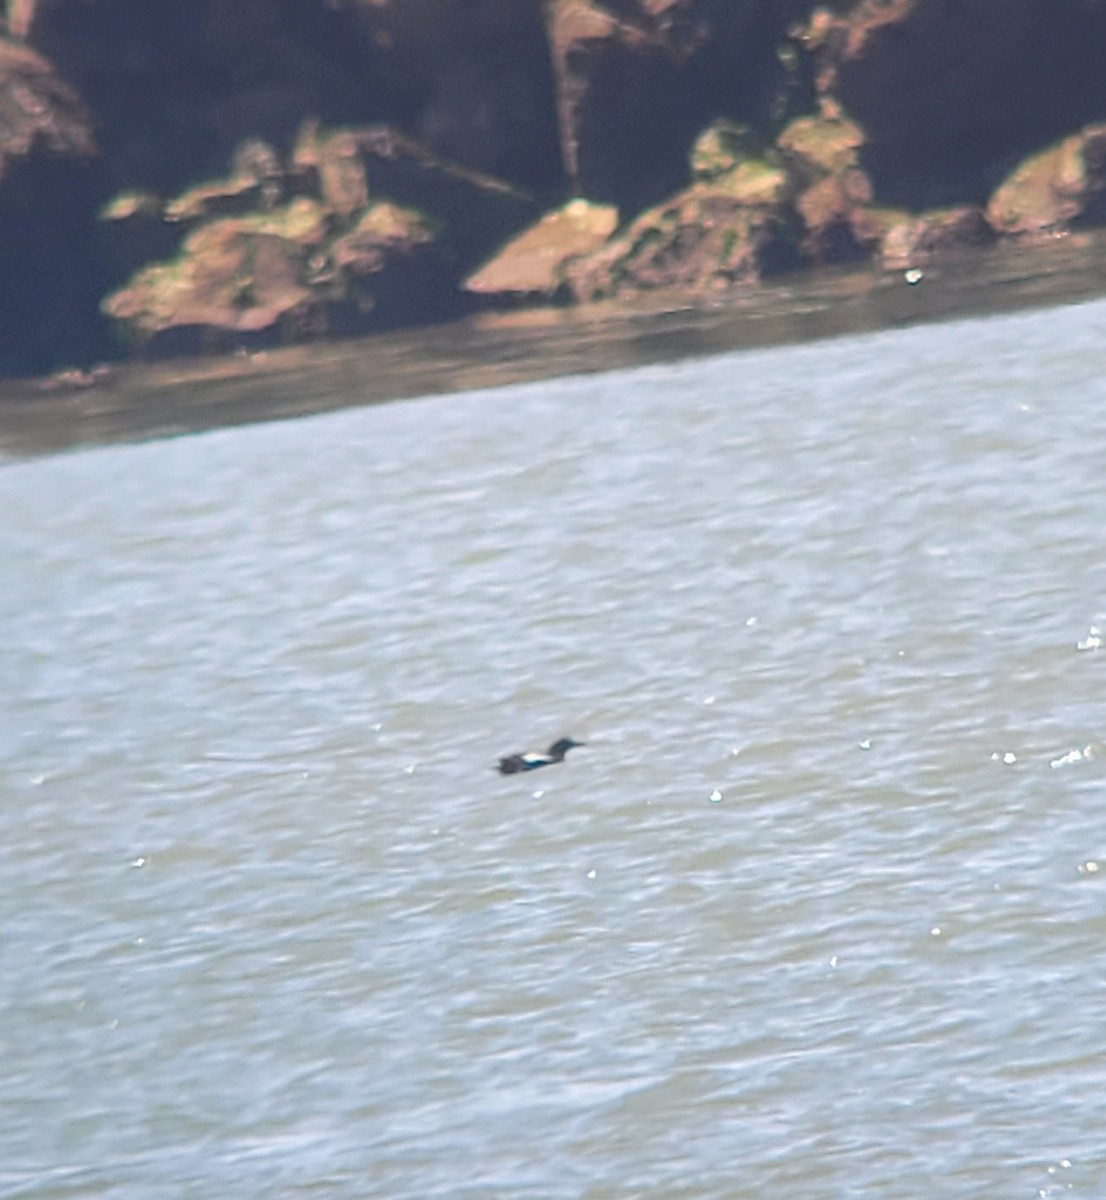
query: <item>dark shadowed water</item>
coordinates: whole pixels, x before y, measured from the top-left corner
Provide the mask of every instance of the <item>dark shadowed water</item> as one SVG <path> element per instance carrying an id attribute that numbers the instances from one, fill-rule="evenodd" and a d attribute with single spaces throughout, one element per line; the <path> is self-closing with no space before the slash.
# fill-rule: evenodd
<path id="1" fill-rule="evenodd" d="M 790 1200 L 1086 1197 L 1106 1195 L 1106 617 L 1106 302 L 427 399 L 3 466 L 0 489 L 0 1197 L 243 1200 L 283 1197 L 504 1200 Z M 565 732 L 590 742 L 557 768 L 503 779 L 491 769 L 498 755 L 545 745 Z"/>

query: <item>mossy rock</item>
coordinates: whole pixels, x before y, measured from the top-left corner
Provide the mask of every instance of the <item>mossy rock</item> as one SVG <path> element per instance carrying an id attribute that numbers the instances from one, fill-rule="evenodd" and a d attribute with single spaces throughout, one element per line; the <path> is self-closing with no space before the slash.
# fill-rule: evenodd
<path id="1" fill-rule="evenodd" d="M 174 328 L 204 329 L 216 334 L 256 333 L 276 326 L 288 317 L 308 311 L 313 306 L 313 294 L 302 280 L 304 259 L 326 234 L 325 213 L 316 202 L 301 198 L 277 210 L 251 216 L 213 220 L 197 228 L 186 239 L 177 258 L 141 269 L 126 286 L 104 300 L 103 312 L 121 322 L 140 343 Z"/>
<path id="2" fill-rule="evenodd" d="M 859 154 L 865 140 L 863 132 L 857 124 L 844 117 L 806 116 L 792 121 L 778 136 L 777 145 L 782 153 L 807 172 L 816 175 L 838 175 L 859 165 Z"/>

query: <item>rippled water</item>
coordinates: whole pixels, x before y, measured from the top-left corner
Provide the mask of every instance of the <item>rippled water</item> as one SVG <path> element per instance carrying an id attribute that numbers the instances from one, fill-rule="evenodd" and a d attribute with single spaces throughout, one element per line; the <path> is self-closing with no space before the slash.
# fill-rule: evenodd
<path id="1" fill-rule="evenodd" d="M 0 1197 L 64 1197 L 711 1198 L 1102 1197 L 1106 1182 L 1106 638 L 1106 302 L 426 400 L 7 465 L 0 476 Z M 502 778 L 491 769 L 499 754 L 545 746 L 565 732 L 590 743 L 547 772 Z"/>

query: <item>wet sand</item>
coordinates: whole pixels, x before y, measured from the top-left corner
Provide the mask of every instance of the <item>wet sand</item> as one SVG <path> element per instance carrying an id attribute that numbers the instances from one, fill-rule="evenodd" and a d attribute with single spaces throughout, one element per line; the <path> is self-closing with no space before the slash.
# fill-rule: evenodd
<path id="1" fill-rule="evenodd" d="M 937 320 L 1083 301 L 1106 292 L 1106 231 L 1098 229 L 1031 246 L 1004 245 L 925 267 L 920 279 L 872 268 L 797 275 L 765 286 L 696 297 L 653 294 L 641 300 L 567 309 L 536 309 L 482 314 L 445 325 L 328 344 L 290 347 L 240 356 L 121 365 L 80 386 L 55 379 L 0 383 L 0 456 L 23 457 L 85 446 L 174 436 L 222 426 L 288 418 L 357 405 L 625 367 L 744 348 L 797 342 Z"/>

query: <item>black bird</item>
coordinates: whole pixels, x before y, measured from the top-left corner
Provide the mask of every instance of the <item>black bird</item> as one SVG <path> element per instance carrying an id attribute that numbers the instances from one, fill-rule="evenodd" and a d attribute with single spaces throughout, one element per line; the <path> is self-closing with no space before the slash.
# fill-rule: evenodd
<path id="1" fill-rule="evenodd" d="M 547 754 L 524 753 L 500 758 L 498 764 L 498 771 L 503 775 L 528 771 L 563 761 L 568 751 L 572 748 L 587 745 L 570 738 L 562 738 L 551 745 Z"/>

